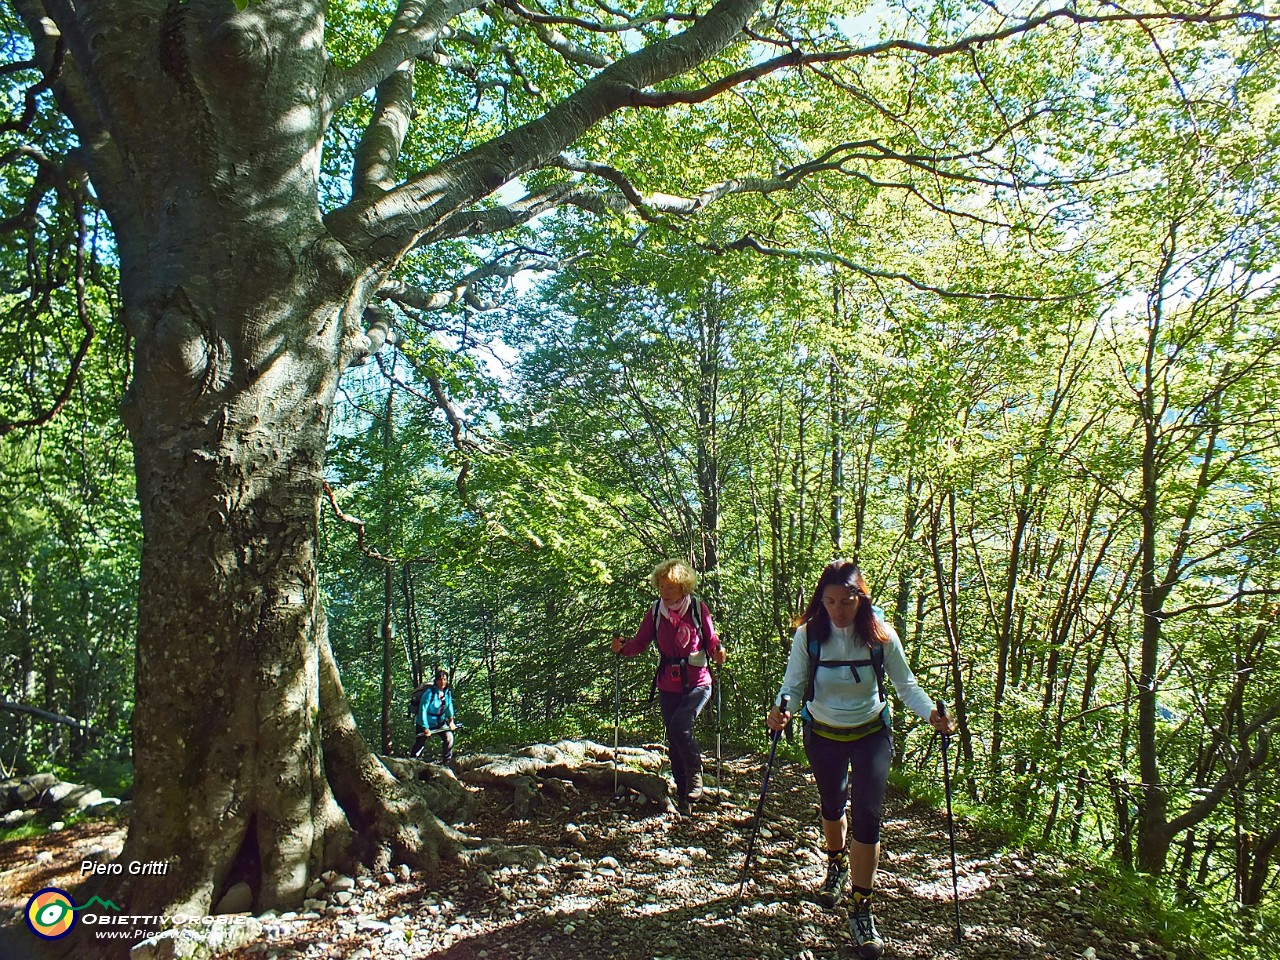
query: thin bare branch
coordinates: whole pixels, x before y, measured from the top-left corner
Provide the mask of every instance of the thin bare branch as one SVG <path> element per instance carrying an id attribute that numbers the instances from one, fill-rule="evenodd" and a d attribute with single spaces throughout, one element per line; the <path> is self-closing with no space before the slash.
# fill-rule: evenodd
<path id="1" fill-rule="evenodd" d="M 22 131 L 27 130 L 35 116 L 39 97 L 42 92 L 51 89 L 51 78 L 59 76 L 62 72 L 66 49 L 65 43 L 60 35 L 54 38 L 51 60 L 41 78 L 24 91 L 22 115 L 16 120 L 8 120 L 0 121 L 0 133 Z M 39 69 L 39 65 L 35 60 L 5 64 L 2 73 L 6 74 L 26 69 Z"/>
<path id="2" fill-rule="evenodd" d="M 895 39 L 861 47 L 809 53 L 794 50 L 759 64 L 737 71 L 700 88 L 636 94 L 634 105 L 661 108 L 677 104 L 694 104 L 703 102 L 727 90 L 788 67 L 836 63 L 859 59 L 866 59 L 895 50 L 912 52 L 935 58 L 972 51 L 1030 32 L 1059 20 L 1065 20 L 1080 26 L 1097 26 L 1115 23 L 1135 23 L 1149 32 L 1151 25 L 1172 23 L 1208 25 L 1231 21 L 1267 24 L 1280 21 L 1280 16 L 1251 11 L 1197 15 L 1167 12 L 1086 15 L 1070 8 L 1060 8 L 1004 28 L 966 36 L 947 44 L 930 44 L 904 39 Z"/>
<path id="3" fill-rule="evenodd" d="M 1171 610 L 1163 610 L 1160 614 L 1162 619 L 1167 620 L 1182 616 L 1188 613 L 1201 612 L 1218 609 L 1236 604 L 1245 597 L 1280 597 L 1280 587 L 1274 588 L 1239 589 L 1226 596 L 1210 601 L 1185 605 Z"/>
<path id="4" fill-rule="evenodd" d="M 101 732 L 97 728 L 85 721 L 24 704 L 4 700 L 0 700 L 0 711 L 25 714 L 54 723 L 63 725 L 87 732 Z"/>
<path id="5" fill-rule="evenodd" d="M 476 285 L 485 279 L 498 278 L 505 282 L 524 272 L 544 272 L 560 270 L 588 255 L 584 252 L 571 258 L 560 259 L 543 255 L 527 256 L 508 261 L 498 260 L 480 266 L 461 277 L 450 287 L 443 290 L 431 291 L 400 282 L 387 282 L 379 289 L 379 297 L 404 307 L 426 312 L 439 311 L 464 302 L 478 309 L 484 309 L 484 304 L 475 292 Z"/>
<path id="6" fill-rule="evenodd" d="M 573 206 L 601 216 L 626 212 L 627 205 L 622 198 L 567 182 L 553 185 L 523 197 L 509 204 L 482 209 L 463 210 L 446 219 L 434 229 L 424 234 L 418 241 L 418 246 L 426 246 L 444 239 L 471 238 L 503 232 L 529 222 L 546 213 L 563 206 Z"/>
<path id="7" fill-rule="evenodd" d="M 86 227 L 82 199 L 75 197 L 72 216 L 76 227 L 75 270 L 74 278 L 77 318 L 84 332 L 77 349 L 70 362 L 61 390 L 48 409 L 30 418 L 16 421 L 0 421 L 0 438 L 13 431 L 42 425 L 52 420 L 68 402 L 79 379 L 80 371 L 96 333 L 90 314 L 86 292 Z"/>
<path id="8" fill-rule="evenodd" d="M 925 283 L 907 274 L 874 269 L 832 252 L 812 249 L 779 248 L 768 246 L 750 233 L 722 247 L 707 247 L 717 253 L 747 250 L 770 256 L 836 264 L 864 276 L 878 280 L 887 280 L 904 283 L 918 290 L 951 299 L 1037 303 L 1074 301 L 1084 294 L 1078 293 L 1055 295 L 1037 295 L 1010 293 L 1002 290 L 976 291 L 942 287 Z"/>
<path id="9" fill-rule="evenodd" d="M 622 11 L 597 3 L 598 8 L 618 19 L 618 23 L 609 24 L 578 17 L 540 13 L 532 10 L 515 0 L 502 0 L 501 5 L 519 18 L 532 24 L 576 27 L 586 31 L 605 34 L 635 31 L 647 26 L 674 23 L 688 23 L 696 21 L 698 14 L 680 14 L 668 11 L 641 16 L 632 16 Z"/>
<path id="10" fill-rule="evenodd" d="M 114 141 L 102 119 L 100 91 L 86 89 L 86 79 L 76 68 L 76 51 L 85 56 L 85 39 L 78 31 L 78 19 L 65 3 L 53 3 L 40 0 L 12 0 L 35 47 L 35 63 L 42 72 L 60 107 L 73 122 L 78 132 L 81 148 L 95 156 L 95 184 L 100 195 L 112 188 L 124 175 L 124 168 Z"/>
<path id="11" fill-rule="evenodd" d="M 568 62 L 602 70 L 614 61 L 612 57 L 575 43 L 553 28 L 539 22 L 534 28 L 537 35 L 542 42 Z"/>
<path id="12" fill-rule="evenodd" d="M 344 512 L 337 502 L 336 495 L 326 480 L 323 484 L 323 489 L 336 516 L 341 520 L 354 528 L 357 536 L 357 546 L 364 555 L 370 559 L 381 562 L 395 564 L 426 559 L 422 557 L 406 558 L 400 558 L 387 555 L 369 546 L 366 542 L 365 522 Z"/>
<path id="13" fill-rule="evenodd" d="M 67 199 L 69 186 L 61 167 L 41 150 L 30 146 L 20 146 L 0 155 L 0 170 L 22 161 L 31 161 L 37 166 L 37 172 L 28 189 L 21 208 L 11 216 L 0 220 L 0 233 L 6 233 L 25 228 L 35 221 L 49 189 L 57 189 Z"/>

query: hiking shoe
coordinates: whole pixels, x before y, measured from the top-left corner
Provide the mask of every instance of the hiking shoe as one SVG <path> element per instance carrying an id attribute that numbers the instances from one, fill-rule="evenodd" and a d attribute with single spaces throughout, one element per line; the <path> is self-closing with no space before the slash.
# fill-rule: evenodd
<path id="1" fill-rule="evenodd" d="M 877 932 L 871 910 L 871 900 L 857 895 L 855 899 L 855 905 L 851 908 L 849 922 L 850 929 L 856 944 L 857 955 L 865 960 L 877 960 L 883 955 L 884 943 Z"/>
<path id="2" fill-rule="evenodd" d="M 688 798 L 683 796 L 678 799 L 676 806 L 676 810 L 679 816 L 686 818 L 692 816 L 692 809 Z"/>
<path id="3" fill-rule="evenodd" d="M 829 859 L 826 877 L 817 894 L 818 902 L 828 907 L 835 907 L 844 894 L 845 888 L 849 875 L 849 864 L 847 856 L 843 855 Z"/>
<path id="4" fill-rule="evenodd" d="M 690 783 L 686 795 L 689 800 L 696 800 L 702 797 L 704 792 L 703 779 L 701 771 L 690 775 Z"/>

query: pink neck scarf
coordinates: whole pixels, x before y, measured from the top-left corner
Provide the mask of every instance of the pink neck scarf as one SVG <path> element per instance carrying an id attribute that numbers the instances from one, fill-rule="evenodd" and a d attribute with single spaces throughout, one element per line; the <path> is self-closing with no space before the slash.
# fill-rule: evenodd
<path id="1" fill-rule="evenodd" d="M 673 607 L 668 607 L 664 601 L 659 600 L 659 605 L 660 613 L 673 623 L 678 623 L 690 607 L 691 601 L 691 596 L 687 594 Z"/>

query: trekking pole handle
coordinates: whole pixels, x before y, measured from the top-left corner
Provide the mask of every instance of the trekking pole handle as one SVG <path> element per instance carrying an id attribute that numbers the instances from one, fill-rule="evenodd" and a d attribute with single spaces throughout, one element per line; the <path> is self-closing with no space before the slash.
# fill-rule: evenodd
<path id="1" fill-rule="evenodd" d="M 789 709 L 790 699 L 789 695 L 784 694 L 779 704 L 779 712 L 785 714 Z M 781 736 L 782 730 L 770 731 L 771 738 L 776 742 Z"/>
<path id="2" fill-rule="evenodd" d="M 946 704 L 944 700 L 940 699 L 934 702 L 940 718 L 944 719 L 948 719 Z M 944 749 L 949 741 L 950 734 L 943 732 L 941 735 Z"/>

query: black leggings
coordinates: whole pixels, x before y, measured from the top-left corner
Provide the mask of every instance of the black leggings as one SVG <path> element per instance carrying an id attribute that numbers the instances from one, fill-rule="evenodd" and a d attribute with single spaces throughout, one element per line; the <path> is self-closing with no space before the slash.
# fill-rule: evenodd
<path id="1" fill-rule="evenodd" d="M 685 693 L 659 691 L 662 716 L 666 728 L 670 758 L 678 797 L 685 797 L 691 787 L 691 778 L 703 770 L 699 746 L 693 732 L 694 723 L 711 696 L 711 685 L 693 687 Z"/>
<path id="2" fill-rule="evenodd" d="M 832 740 L 812 731 L 809 725 L 805 724 L 803 737 L 805 749 L 819 792 L 822 818 L 829 821 L 837 821 L 844 817 L 847 791 L 851 799 L 850 831 L 854 841 L 870 845 L 878 842 L 888 772 L 893 753 L 892 731 L 890 727 L 850 742 Z"/>

